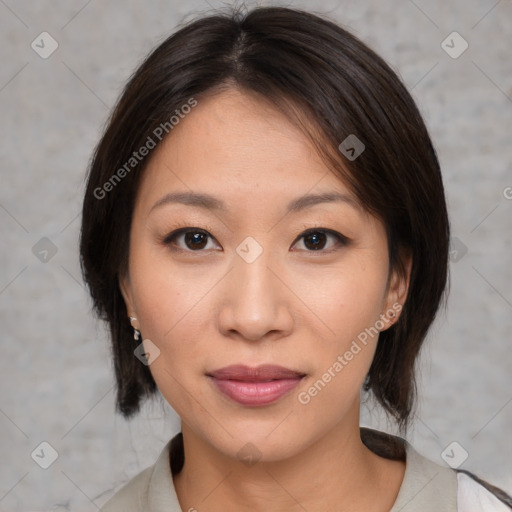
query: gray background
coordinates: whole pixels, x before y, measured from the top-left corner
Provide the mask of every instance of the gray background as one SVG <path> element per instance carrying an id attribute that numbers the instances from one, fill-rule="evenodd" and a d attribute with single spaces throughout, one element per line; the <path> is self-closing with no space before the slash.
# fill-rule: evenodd
<path id="1" fill-rule="evenodd" d="M 153 462 L 165 443 L 180 427 L 169 405 L 158 401 L 145 405 L 142 415 L 129 423 L 114 413 L 113 374 L 105 328 L 91 316 L 89 300 L 80 277 L 77 246 L 84 175 L 94 145 L 123 84 L 145 54 L 180 23 L 221 3 L 164 1 L 26 1 L 0 0 L 0 66 L 1 149 L 0 230 L 2 247 L 0 265 L 0 298 L 2 338 L 0 413 L 0 511 L 57 510 L 97 510 L 122 483 Z M 441 453 L 454 440 L 470 454 L 462 466 L 512 492 L 512 407 L 511 364 L 512 271 L 511 258 L 512 234 L 512 180 L 512 61 L 509 54 L 512 37 L 512 4 L 510 0 L 407 1 L 306 1 L 287 4 L 327 13 L 377 50 L 399 73 L 415 97 L 428 124 L 442 163 L 454 238 L 451 268 L 451 293 L 446 315 L 441 315 L 433 327 L 421 359 L 419 415 L 407 437 L 419 451 L 442 465 Z M 45 471 L 36 464 L 30 454 L 45 440 L 58 451 L 58 459 Z M 60 46 L 48 59 L 42 59 L 30 46 L 42 31 L 48 31 Z M 451 58 L 440 45 L 451 32 L 458 31 L 470 46 L 459 58 Z M 363 423 L 390 429 L 377 411 L 364 412 Z M 459 458 L 463 449 L 456 447 L 454 454 Z M 49 250 L 44 263 L 42 249 Z"/>

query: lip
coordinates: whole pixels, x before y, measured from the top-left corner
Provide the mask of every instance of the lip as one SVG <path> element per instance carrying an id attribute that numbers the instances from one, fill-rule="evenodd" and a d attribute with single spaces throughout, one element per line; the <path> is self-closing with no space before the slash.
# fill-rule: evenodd
<path id="1" fill-rule="evenodd" d="M 251 367 L 244 365 L 231 365 L 206 374 L 220 392 L 239 404 L 250 406 L 261 406 L 273 403 L 285 396 L 300 383 L 305 374 L 294 370 L 275 365 L 263 365 L 256 367 Z"/>

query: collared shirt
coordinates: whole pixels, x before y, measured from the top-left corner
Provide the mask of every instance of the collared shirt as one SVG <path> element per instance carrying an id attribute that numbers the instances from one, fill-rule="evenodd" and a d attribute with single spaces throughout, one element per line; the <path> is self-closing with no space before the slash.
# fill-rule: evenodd
<path id="1" fill-rule="evenodd" d="M 468 475 L 437 464 L 422 456 L 404 439 L 363 427 L 361 431 L 361 437 L 365 445 L 377 454 L 387 458 L 405 460 L 406 466 L 403 480 L 394 504 L 389 512 L 508 512 L 512 510 L 485 487 Z M 188 512 L 181 509 L 173 482 L 172 474 L 183 464 L 183 447 L 182 434 L 178 432 L 165 446 L 155 463 L 135 476 L 116 493 L 102 508 L 101 512 L 125 512 L 129 511 L 160 512 Z"/>

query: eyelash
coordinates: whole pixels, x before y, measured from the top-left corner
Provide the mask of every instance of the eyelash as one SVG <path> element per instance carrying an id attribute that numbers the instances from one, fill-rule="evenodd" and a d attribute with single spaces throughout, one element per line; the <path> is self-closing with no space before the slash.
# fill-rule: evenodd
<path id="1" fill-rule="evenodd" d="M 192 227 L 183 227 L 173 231 L 164 237 L 161 241 L 164 245 L 170 246 L 173 245 L 173 241 L 180 236 L 189 233 L 206 235 L 206 236 L 215 241 L 214 237 L 206 230 L 214 230 L 208 227 L 204 229 Z M 342 234 L 330 229 L 324 228 L 310 228 L 305 231 L 295 240 L 294 245 L 304 238 L 310 235 L 319 233 L 332 236 L 336 241 L 339 246 L 343 247 L 349 244 L 350 240 Z M 329 254 L 337 250 L 338 246 L 327 250 L 322 249 L 316 250 L 304 250 L 304 252 Z M 193 250 L 186 248 L 172 247 L 172 250 L 181 252 L 196 253 L 204 252 L 204 249 Z"/>

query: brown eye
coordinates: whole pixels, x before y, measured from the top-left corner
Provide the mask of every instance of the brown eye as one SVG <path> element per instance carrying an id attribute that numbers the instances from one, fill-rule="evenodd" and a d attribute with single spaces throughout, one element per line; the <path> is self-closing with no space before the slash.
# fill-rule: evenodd
<path id="1" fill-rule="evenodd" d="M 203 249 L 207 243 L 207 237 L 209 236 L 203 233 L 195 232 L 186 232 L 184 240 L 187 247 L 193 250 L 199 249 Z"/>
<path id="2" fill-rule="evenodd" d="M 319 250 L 325 247 L 326 242 L 327 238 L 326 234 L 322 232 L 315 232 L 308 235 L 304 237 L 304 244 L 308 249 L 313 250 Z"/>
<path id="3" fill-rule="evenodd" d="M 311 252 L 315 251 L 328 252 L 335 249 L 336 245 L 343 246 L 348 245 L 348 239 L 341 234 L 331 230 L 323 229 L 311 229 L 302 234 L 299 238 L 299 240 L 303 240 L 303 244 L 306 249 L 306 251 Z M 330 239 L 334 239 L 334 243 L 331 243 L 327 250 L 326 248 L 329 244 Z"/>
<path id="4" fill-rule="evenodd" d="M 208 242 L 214 238 L 207 232 L 198 228 L 183 228 L 173 232 L 166 237 L 163 242 L 166 245 L 172 246 L 173 249 L 192 252 L 199 252 L 206 248 L 207 249 L 211 249 L 216 247 L 208 247 Z"/>

